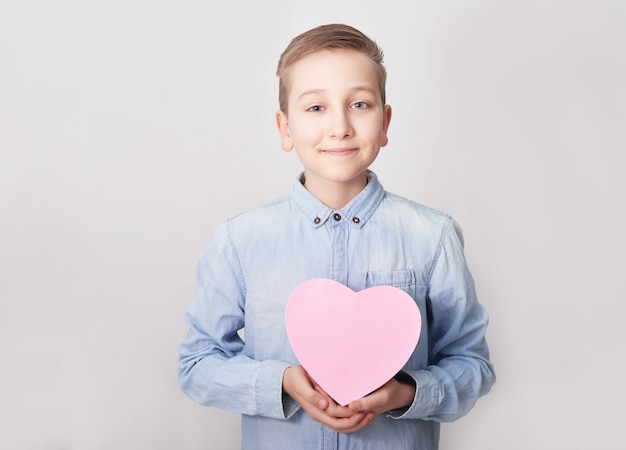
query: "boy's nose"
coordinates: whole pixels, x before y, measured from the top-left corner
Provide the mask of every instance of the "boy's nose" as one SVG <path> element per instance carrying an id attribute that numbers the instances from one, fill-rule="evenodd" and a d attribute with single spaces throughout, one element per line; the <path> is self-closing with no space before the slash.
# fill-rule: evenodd
<path id="1" fill-rule="evenodd" d="M 343 139 L 349 137 L 353 134 L 353 130 L 347 112 L 337 112 L 330 115 L 329 132 L 330 137 L 336 139 Z"/>

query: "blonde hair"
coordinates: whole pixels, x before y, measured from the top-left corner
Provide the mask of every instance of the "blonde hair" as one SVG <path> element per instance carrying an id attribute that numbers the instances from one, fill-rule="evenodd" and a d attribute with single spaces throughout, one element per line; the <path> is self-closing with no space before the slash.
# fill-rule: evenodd
<path id="1" fill-rule="evenodd" d="M 342 24 L 329 24 L 314 28 L 295 37 L 286 48 L 280 57 L 276 73 L 279 79 L 279 104 L 282 111 L 287 115 L 288 103 L 288 82 L 289 70 L 291 66 L 306 56 L 318 51 L 330 49 L 352 49 L 364 54 L 374 63 L 377 74 L 379 88 L 383 106 L 386 102 L 385 86 L 386 82 L 386 70 L 383 64 L 383 53 L 376 43 L 358 30 L 350 26 Z"/>

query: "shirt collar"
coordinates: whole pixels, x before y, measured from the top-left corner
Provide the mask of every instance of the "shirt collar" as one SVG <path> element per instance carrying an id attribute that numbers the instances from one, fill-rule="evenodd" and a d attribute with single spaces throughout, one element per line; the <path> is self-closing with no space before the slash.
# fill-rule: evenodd
<path id="1" fill-rule="evenodd" d="M 340 209 L 335 210 L 325 205 L 305 188 L 301 182 L 302 175 L 300 175 L 294 184 L 291 194 L 291 198 L 307 218 L 311 225 L 316 228 L 322 226 L 331 218 L 334 220 L 344 220 L 356 228 L 360 228 L 366 223 L 382 200 L 384 194 L 384 190 L 375 173 L 368 169 L 369 181 L 362 191 L 357 194 L 350 202 Z"/>

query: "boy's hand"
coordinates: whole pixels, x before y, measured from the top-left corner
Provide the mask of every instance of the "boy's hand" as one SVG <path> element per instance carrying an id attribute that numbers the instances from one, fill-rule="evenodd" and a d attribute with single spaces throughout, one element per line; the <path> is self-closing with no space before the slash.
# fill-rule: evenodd
<path id="1" fill-rule="evenodd" d="M 325 425 L 338 432 L 345 433 L 349 433 L 360 430 L 371 423 L 374 418 L 374 412 L 369 412 L 353 411 L 346 407 L 339 406 L 318 386 L 314 384 L 302 366 L 290 366 L 285 371 L 283 377 L 283 390 L 299 403 L 304 410 L 310 415 L 312 419 Z"/>
<path id="2" fill-rule="evenodd" d="M 395 409 L 403 408 L 411 405 L 414 399 L 416 391 L 416 386 L 411 383 L 400 382 L 395 379 L 392 379 L 384 385 L 370 394 L 360 399 L 353 401 L 348 405 L 348 409 L 354 413 L 358 412 L 367 413 L 380 414 Z"/>

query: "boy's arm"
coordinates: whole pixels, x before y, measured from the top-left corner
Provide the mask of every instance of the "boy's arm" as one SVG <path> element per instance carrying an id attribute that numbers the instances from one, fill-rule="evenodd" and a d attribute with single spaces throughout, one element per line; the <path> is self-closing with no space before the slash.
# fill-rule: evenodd
<path id="1" fill-rule="evenodd" d="M 179 377 L 182 389 L 186 394 L 200 404 L 213 406 L 239 413 L 277 418 L 284 418 L 297 410 L 295 406 L 285 413 L 282 401 L 282 375 L 289 364 L 277 360 L 257 361 L 243 354 L 244 343 L 237 332 L 244 327 L 244 305 L 245 287 L 239 266 L 230 243 L 226 223 L 216 230 L 215 239 L 201 257 L 198 266 L 198 276 L 197 297 L 188 308 L 186 317 L 189 327 L 186 339 L 179 347 Z"/>
<path id="2" fill-rule="evenodd" d="M 389 416 L 397 418 L 418 418 L 445 422 L 455 420 L 469 412 L 480 396 L 488 392 L 495 381 L 495 376 L 485 338 L 488 319 L 485 309 L 478 302 L 472 277 L 465 262 L 461 230 L 453 220 L 449 219 L 444 231 L 429 279 L 427 300 L 432 316 L 428 326 L 429 349 L 429 366 L 424 370 L 404 370 L 415 380 L 416 390 L 414 401 L 407 408 L 391 412 Z"/>

